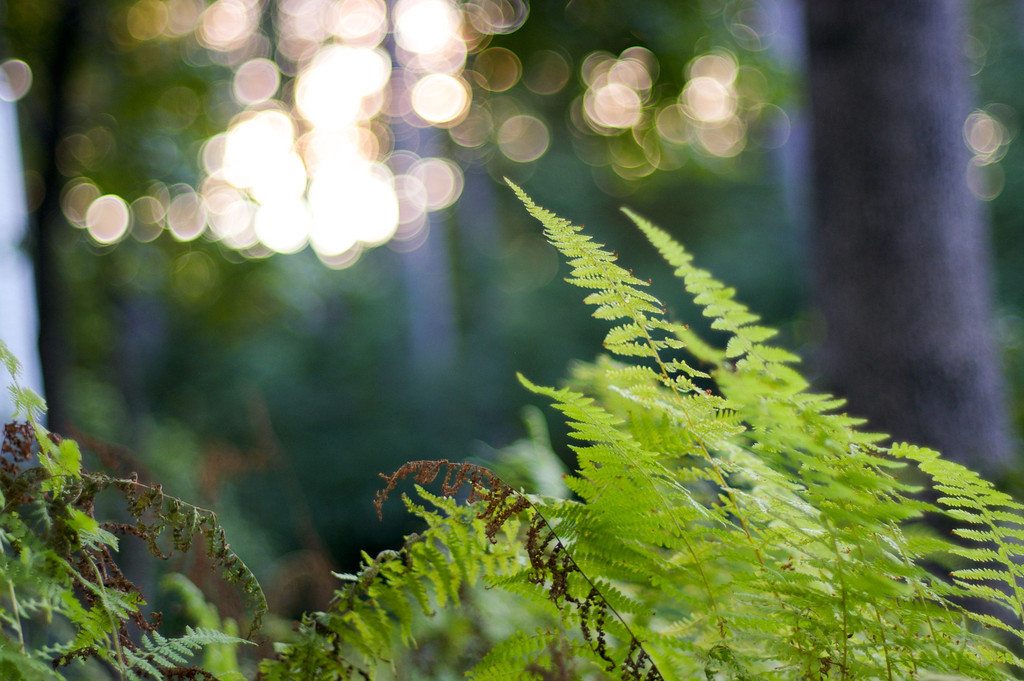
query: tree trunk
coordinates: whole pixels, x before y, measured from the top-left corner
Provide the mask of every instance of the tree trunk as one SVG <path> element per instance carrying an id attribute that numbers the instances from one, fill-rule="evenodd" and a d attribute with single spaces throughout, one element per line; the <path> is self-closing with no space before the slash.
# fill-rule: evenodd
<path id="1" fill-rule="evenodd" d="M 57 168 L 57 147 L 68 123 L 66 99 L 67 85 L 79 45 L 82 17 L 82 0 L 64 0 L 54 27 L 53 48 L 46 71 L 48 76 L 45 96 L 46 116 L 36 122 L 41 158 L 46 160 L 42 172 L 45 195 L 34 217 L 31 239 L 37 301 L 39 336 L 38 345 L 43 371 L 43 386 L 48 408 L 48 427 L 58 432 L 67 432 L 70 427 L 65 385 L 70 361 L 67 337 L 66 284 L 60 268 L 57 242 L 60 230 L 67 228 L 60 206 L 60 194 L 64 179 Z"/>
<path id="2" fill-rule="evenodd" d="M 1012 447 L 1003 380 L 991 333 L 991 270 L 985 219 L 964 178 L 969 156 L 960 131 L 970 108 L 971 95 L 963 53 L 965 10 L 957 0 L 806 0 L 815 192 L 813 251 L 817 294 L 826 325 L 820 365 L 828 388 L 849 399 L 848 411 L 868 418 L 870 427 L 893 434 L 894 438 L 934 447 L 956 460 L 991 473 L 1003 469 L 1010 460 Z"/>

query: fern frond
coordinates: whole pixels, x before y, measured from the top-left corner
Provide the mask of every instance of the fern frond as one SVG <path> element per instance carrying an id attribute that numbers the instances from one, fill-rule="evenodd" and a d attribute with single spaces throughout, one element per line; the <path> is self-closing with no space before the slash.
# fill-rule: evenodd
<path id="1" fill-rule="evenodd" d="M 615 263 L 615 258 L 569 223 L 540 208 L 512 186 L 592 293 L 587 298 L 599 304 L 597 317 L 624 320 L 607 332 L 605 347 L 620 356 L 621 365 L 605 359 L 575 370 L 572 388 L 542 388 L 520 379 L 530 390 L 545 396 L 567 417 L 579 459 L 579 473 L 566 481 L 586 504 L 567 513 L 561 536 L 589 569 L 658 596 L 660 607 L 679 613 L 708 662 L 703 671 L 740 678 L 792 668 L 813 678 L 838 672 L 841 678 L 904 678 L 923 669 L 997 679 L 1000 672 L 984 668 L 984 660 L 1019 661 L 997 645 L 962 628 L 964 616 L 991 627 L 996 624 L 960 605 L 967 596 L 1014 610 L 1018 623 L 1001 625 L 1019 632 L 1022 521 L 1018 504 L 977 479 L 920 455 L 880 447 L 882 436 L 857 430 L 862 422 L 838 412 L 843 401 L 809 392 L 792 353 L 767 343 L 776 335 L 734 297 L 736 293 L 693 264 L 692 257 L 668 234 L 632 212 L 625 211 L 669 263 L 713 327 L 729 334 L 723 351 L 712 348 L 689 329 L 664 319 L 655 299 Z M 918 497 L 918 489 L 894 477 L 910 461 L 932 475 L 943 512 L 961 526 L 954 532 L 973 546 L 961 547 L 905 529 L 937 508 Z M 952 570 L 952 584 L 937 580 L 924 569 L 925 562 L 942 553 L 967 563 Z M 699 375 L 672 353 L 684 348 L 713 371 Z M 602 552 L 616 545 L 642 568 L 634 571 Z M 691 378 L 713 379 L 715 394 L 704 394 Z M 626 535 L 631 548 L 610 537 Z M 751 613 L 772 613 L 770 621 Z"/>
<path id="2" fill-rule="evenodd" d="M 650 678 L 660 678 L 637 635 L 639 624 L 627 624 L 624 615 L 646 612 L 645 606 L 609 581 L 589 579 L 558 534 L 578 525 L 571 511 L 548 521 L 535 501 L 511 489 L 493 474 L 473 464 L 455 464 L 445 461 L 423 461 L 408 463 L 391 476 L 383 476 L 388 484 L 378 495 L 378 509 L 400 479 L 410 475 L 423 485 L 444 474 L 440 498 L 417 486 L 418 493 L 441 513 L 407 501 L 408 508 L 431 524 L 427 531 L 410 537 L 401 551 L 388 551 L 367 562 L 358 574 L 345 576 L 347 586 L 339 592 L 332 610 L 305 618 L 300 642 L 287 647 L 276 661 L 262 664 L 263 675 L 272 681 L 298 675 L 315 678 L 326 669 L 343 667 L 350 674 L 372 677 L 376 666 L 394 658 L 394 630 L 397 623 L 402 645 L 412 643 L 408 633 L 409 610 L 400 600 L 414 597 L 427 614 L 444 602 L 458 602 L 461 585 L 471 586 L 479 580 L 547 607 L 565 626 L 578 631 L 582 639 L 569 647 L 610 670 L 639 665 Z M 510 658 L 546 647 L 557 639 L 544 634 L 538 639 L 520 634 L 499 645 L 477 668 L 477 675 L 486 673 L 488 678 L 532 678 L 530 668 L 513 673 L 508 667 Z M 457 504 L 451 497 L 468 484 L 472 508 Z M 421 590 L 425 583 L 433 586 L 429 593 Z"/>
<path id="3" fill-rule="evenodd" d="M 195 654 L 206 646 L 221 645 L 252 644 L 249 641 L 232 636 L 217 630 L 186 626 L 184 635 L 168 639 L 156 631 L 144 633 L 137 648 L 124 650 L 124 660 L 127 678 L 136 681 L 167 678 L 165 672 L 176 670 L 182 672 Z M 192 668 L 193 677 L 203 673 L 197 668 Z"/>
<path id="4" fill-rule="evenodd" d="M 551 631 L 537 630 L 531 633 L 517 632 L 493 647 L 467 674 L 468 678 L 483 681 L 506 679 L 518 681 L 522 679 L 541 679 L 539 671 L 527 672 L 527 667 L 544 651 L 558 642 L 558 633 Z"/>
<path id="5" fill-rule="evenodd" d="M 933 450 L 902 443 L 890 449 L 891 455 L 918 462 L 920 469 L 932 478 L 935 490 L 941 494 L 937 503 L 945 515 L 960 526 L 953 529 L 955 535 L 972 543 L 967 546 L 952 547 L 948 551 L 975 564 L 1000 566 L 960 568 L 950 573 L 955 582 L 969 594 L 1003 606 L 1010 610 L 1018 623 L 1024 616 L 1024 570 L 1021 559 L 1024 555 L 1024 547 L 1021 543 L 1024 533 L 1020 528 L 1024 523 L 1024 506 L 983 479 L 976 473 L 954 462 L 942 458 Z M 982 619 L 975 612 L 970 615 L 988 626 L 999 626 L 1024 640 L 1024 631 L 1021 626 L 994 625 L 987 617 Z M 989 585 L 993 583 L 1006 585 L 1004 590 Z M 978 527 L 963 527 L 964 522 Z"/>

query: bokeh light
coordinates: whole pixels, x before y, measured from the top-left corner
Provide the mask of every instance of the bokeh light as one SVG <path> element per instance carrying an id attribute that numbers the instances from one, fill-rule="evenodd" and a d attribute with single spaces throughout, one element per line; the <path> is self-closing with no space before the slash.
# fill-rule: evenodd
<path id="1" fill-rule="evenodd" d="M 100 244 L 112 244 L 122 239 L 127 232 L 131 221 L 131 213 L 124 199 L 116 195 L 109 194 L 98 197 L 89 205 L 85 218 L 85 226 L 90 236 Z"/>
<path id="2" fill-rule="evenodd" d="M 171 37 L 182 36 L 193 31 L 201 18 L 204 7 L 203 0 L 165 0 L 163 4 L 167 7 L 168 19 L 165 33 Z"/>
<path id="3" fill-rule="evenodd" d="M 988 163 L 976 156 L 969 160 L 965 176 L 967 184 L 974 195 L 981 200 L 990 201 L 996 198 L 1002 191 L 1005 185 L 1005 175 L 1000 164 Z"/>
<path id="4" fill-rule="evenodd" d="M 305 184 L 304 170 L 295 167 L 302 164 L 293 151 L 293 121 L 281 111 L 267 110 L 250 115 L 244 115 L 231 126 L 227 134 L 224 151 L 222 171 L 226 179 L 238 188 L 250 188 L 256 193 L 272 196 L 284 191 L 289 194 L 299 191 L 298 184 Z"/>
<path id="5" fill-rule="evenodd" d="M 170 21 L 170 15 L 167 4 L 159 0 L 141 0 L 128 9 L 126 16 L 126 24 L 129 34 L 137 40 L 143 41 L 155 39 L 167 31 Z"/>
<path id="6" fill-rule="evenodd" d="M 731 116 L 720 125 L 715 126 L 697 127 L 696 132 L 697 138 L 705 150 L 714 156 L 725 158 L 736 156 L 744 149 L 746 129 L 742 121 L 735 116 Z"/>
<path id="7" fill-rule="evenodd" d="M 257 207 L 238 189 L 210 178 L 205 184 L 202 192 L 207 212 L 208 225 L 213 238 L 219 240 L 230 248 L 240 250 L 252 247 L 258 242 L 254 226 L 254 220 Z"/>
<path id="8" fill-rule="evenodd" d="M 749 139 L 763 149 L 779 149 L 788 141 L 791 130 L 791 123 L 788 114 L 779 106 L 772 104 L 764 104 L 751 109 L 753 124 L 748 131 Z"/>
<path id="9" fill-rule="evenodd" d="M 179 185 L 175 188 L 180 191 L 171 201 L 166 214 L 166 221 L 167 227 L 175 239 L 181 241 L 189 241 L 193 240 L 202 234 L 206 227 L 207 214 L 205 206 L 200 196 L 187 185 Z"/>
<path id="10" fill-rule="evenodd" d="M 470 92 L 465 82 L 458 78 L 443 73 L 435 73 L 418 80 L 412 89 L 411 100 L 413 109 L 423 120 L 436 125 L 447 124 L 458 119 L 467 111 L 470 101 Z"/>
<path id="11" fill-rule="evenodd" d="M 10 59 L 0 63 L 0 100 L 9 101 L 16 101 L 20 99 L 30 90 L 33 79 L 32 70 L 26 62 L 18 59 Z"/>
<path id="12" fill-rule="evenodd" d="M 236 70 L 233 84 L 233 91 L 236 101 L 244 105 L 251 105 L 270 99 L 277 91 L 280 81 L 280 75 L 277 65 L 268 59 L 258 58 L 247 61 Z"/>
<path id="13" fill-rule="evenodd" d="M 582 110 L 586 125 L 591 131 L 607 135 L 617 134 L 621 131 L 638 125 L 643 118 L 644 109 L 650 98 L 657 63 L 652 54 L 643 48 L 633 47 L 625 51 L 617 58 L 605 52 L 594 52 L 584 59 L 581 71 L 582 76 L 588 87 L 583 96 Z"/>
<path id="14" fill-rule="evenodd" d="M 343 0 L 332 5 L 333 20 L 330 24 L 331 32 L 350 46 L 374 47 L 382 41 L 388 30 L 387 17 L 387 8 L 382 0 Z"/>
<path id="15" fill-rule="evenodd" d="M 464 184 L 464 178 L 461 170 L 458 165 L 448 159 L 438 158 L 426 158 L 418 161 L 409 169 L 408 174 L 419 180 L 426 192 L 425 206 L 428 210 L 435 211 L 444 209 L 453 204 L 461 195 Z"/>
<path id="16" fill-rule="evenodd" d="M 571 68 L 567 59 L 557 52 L 549 50 L 542 50 L 535 53 L 529 58 L 523 79 L 526 86 L 529 90 L 541 95 L 552 95 L 563 89 L 568 82 L 571 74 Z"/>
<path id="17" fill-rule="evenodd" d="M 688 144 L 693 138 L 693 133 L 689 118 L 680 104 L 673 103 L 662 108 L 656 115 L 655 126 L 658 133 L 665 141 L 679 145 Z"/>
<path id="18" fill-rule="evenodd" d="M 418 178 L 407 174 L 400 174 L 395 177 L 394 185 L 399 208 L 399 223 L 393 237 L 404 242 L 414 241 L 427 227 L 426 215 L 427 205 L 427 190 Z"/>
<path id="19" fill-rule="evenodd" d="M 987 163 L 995 162 L 1001 159 L 1005 153 L 1010 137 L 1008 130 L 1002 123 L 987 112 L 979 110 L 972 113 L 967 117 L 963 127 L 963 133 L 966 144 L 977 158 Z"/>
<path id="20" fill-rule="evenodd" d="M 474 62 L 474 73 L 478 84 L 485 89 L 494 92 L 503 92 L 514 86 L 519 80 L 522 74 L 522 66 L 518 57 L 508 49 L 502 48 L 491 48 L 479 53 Z"/>
<path id="21" fill-rule="evenodd" d="M 298 78 L 296 88 L 296 105 L 303 117 L 319 128 L 340 128 L 358 121 L 371 119 L 379 110 L 382 102 L 379 96 L 381 90 L 388 82 L 391 72 L 390 58 L 381 50 L 334 45 L 323 49 Z"/>
<path id="22" fill-rule="evenodd" d="M 529 5 L 523 0 L 468 0 L 463 8 L 470 23 L 475 30 L 482 34 L 488 35 L 512 33 L 522 26 L 528 17 Z"/>
<path id="23" fill-rule="evenodd" d="M 1003 123 L 997 112 L 1010 119 L 1014 112 L 1004 105 L 993 104 L 982 110 L 977 110 L 968 115 L 963 126 L 963 135 L 965 143 L 973 155 L 968 163 L 966 171 L 966 181 L 973 194 L 981 200 L 990 201 L 997 197 L 1005 186 L 1005 174 L 999 163 L 1004 156 L 1013 135 L 1009 127 Z"/>
<path id="24" fill-rule="evenodd" d="M 315 175 L 321 167 L 333 164 L 361 163 L 376 160 L 381 154 L 382 143 L 373 130 L 364 126 L 357 125 L 337 130 L 312 130 L 299 139 L 297 144 L 309 173 Z"/>
<path id="25" fill-rule="evenodd" d="M 63 175 L 76 176 L 83 170 L 91 170 L 113 153 L 115 146 L 113 135 L 110 130 L 101 125 L 84 132 L 71 133 L 60 142 L 57 149 L 57 164 Z"/>
<path id="26" fill-rule="evenodd" d="M 746 125 L 740 115 L 739 97 L 736 86 L 739 71 L 734 55 L 725 51 L 718 51 L 696 57 L 688 66 L 689 79 L 678 99 L 683 111 L 694 123 L 694 137 L 700 150 L 714 157 L 727 158 L 738 155 L 746 146 Z"/>
<path id="27" fill-rule="evenodd" d="M 92 203 L 101 195 L 97 186 L 87 178 L 80 177 L 66 184 L 62 192 L 61 201 L 61 208 L 67 220 L 76 227 L 85 227 L 87 212 Z"/>
<path id="28" fill-rule="evenodd" d="M 494 123 L 493 118 L 489 110 L 482 106 L 472 105 L 459 124 L 449 129 L 449 134 L 456 143 L 465 148 L 475 148 L 480 147 L 487 143 L 494 131 Z"/>
<path id="29" fill-rule="evenodd" d="M 337 270 L 344 269 L 354 264 L 359 258 L 362 252 L 361 246 L 357 243 L 344 252 L 336 254 L 326 254 L 319 251 L 314 251 L 321 262 L 329 268 Z"/>
<path id="30" fill-rule="evenodd" d="M 262 206 L 256 212 L 254 226 L 255 235 L 263 245 L 276 252 L 286 254 L 298 252 L 305 247 L 309 238 L 312 222 L 312 216 L 308 205 L 301 197 L 296 199 Z"/>
<path id="31" fill-rule="evenodd" d="M 137 240 L 144 243 L 156 239 L 163 231 L 166 212 L 166 206 L 154 195 L 145 195 L 136 199 L 131 203 L 130 208 L 133 217 L 132 236 Z"/>
<path id="32" fill-rule="evenodd" d="M 547 127 L 539 118 L 528 115 L 518 115 L 510 118 L 503 123 L 498 133 L 498 144 L 503 154 L 510 159 L 517 162 L 524 163 L 536 160 L 546 152 L 550 142 L 550 137 Z"/>
<path id="33" fill-rule="evenodd" d="M 688 69 L 691 78 L 709 77 L 725 85 L 731 85 L 737 77 L 738 69 L 734 56 L 730 52 L 722 51 L 699 56 L 690 62 Z"/>
<path id="34" fill-rule="evenodd" d="M 368 164 L 362 167 L 353 164 L 349 166 L 335 166 L 318 174 L 311 184 L 309 192 L 309 202 L 313 215 L 309 240 L 316 252 L 326 256 L 341 255 L 359 242 L 369 246 L 385 243 L 395 232 L 399 222 L 399 207 L 391 172 L 381 164 Z"/>
<path id="35" fill-rule="evenodd" d="M 442 52 L 458 40 L 461 20 L 454 6 L 445 0 L 399 0 L 395 7 L 395 38 L 399 45 L 408 51 L 423 54 L 430 54 Z"/>
<path id="36" fill-rule="evenodd" d="M 202 13 L 199 36 L 202 43 L 211 50 L 226 51 L 239 47 L 248 39 L 255 29 L 259 19 L 259 7 L 255 0 L 217 0 Z"/>
<path id="37" fill-rule="evenodd" d="M 688 114 L 699 123 L 710 124 L 722 123 L 731 117 L 736 111 L 736 99 L 725 84 L 712 77 L 701 76 L 691 79 L 686 85 L 682 94 L 682 101 Z"/>
<path id="38" fill-rule="evenodd" d="M 279 53 L 288 60 L 298 63 L 313 57 L 330 34 L 329 28 L 336 23 L 328 15 L 329 4 L 323 0 L 280 0 L 277 4 L 277 15 L 278 35 L 277 48 Z"/>
<path id="39" fill-rule="evenodd" d="M 681 84 L 660 82 L 661 64 L 648 48 L 633 44 L 620 53 L 593 52 L 574 65 L 564 49 L 515 53 L 492 39 L 518 30 L 530 15 L 528 0 L 279 0 L 269 5 L 259 0 L 128 0 L 119 32 L 124 46 L 195 34 L 181 49 L 187 63 L 229 67 L 232 76 L 209 90 L 189 82 L 162 91 L 152 113 L 163 130 L 151 143 L 166 145 L 166 167 L 178 169 L 187 163 L 172 139 L 216 118 L 229 123 L 202 143 L 198 158 L 205 178 L 196 186 L 155 184 L 129 204 L 83 176 L 106 177 L 104 164 L 116 150 L 118 124 L 112 120 L 67 134 L 58 146 L 58 169 L 73 179 L 61 195 L 61 207 L 71 224 L 88 229 L 100 243 L 113 243 L 131 229 L 139 241 L 150 241 L 166 231 L 178 242 L 206 238 L 249 258 L 310 249 L 329 267 L 347 267 L 367 249 L 393 240 L 396 251 L 414 250 L 428 237 L 431 212 L 445 210 L 460 198 L 465 184 L 461 164 L 489 161 L 496 156 L 524 165 L 540 159 L 553 143 L 547 106 L 570 106 L 571 143 L 606 191 L 694 159 L 710 167 L 729 167 L 716 160 L 735 156 L 748 147 L 775 148 L 784 143 L 790 126 L 785 112 L 770 103 L 771 93 L 763 73 L 725 48 L 706 48 L 686 65 Z M 988 108 L 966 121 L 963 135 L 974 156 L 968 182 L 983 193 L 1011 135 Z M 777 28 L 777 17 L 719 3 L 726 29 L 751 50 L 764 48 Z M 0 65 L 9 84 L 0 97 L 19 97 L 31 85 L 31 69 L 13 59 Z M 428 127 L 444 129 L 453 160 L 442 156 Z M 564 96 L 537 105 L 537 97 Z"/>
<path id="40" fill-rule="evenodd" d="M 584 98 L 584 109 L 588 119 L 595 127 L 599 131 L 604 128 L 630 128 L 639 122 L 642 114 L 642 102 L 637 92 L 620 83 L 606 83 L 599 87 L 588 90 Z"/>
<path id="41" fill-rule="evenodd" d="M 751 146 L 769 150 L 782 146 L 789 137 L 789 118 L 783 110 L 769 102 L 771 95 L 765 75 L 751 64 L 740 67 L 734 53 L 721 48 L 698 55 L 685 67 L 683 84 L 674 97 L 659 83 L 660 65 L 654 54 L 644 46 L 631 46 L 618 55 L 600 51 L 586 55 L 579 67 L 579 77 L 587 87 L 568 110 L 571 123 L 580 134 L 571 139 L 577 155 L 592 167 L 596 183 L 607 193 L 621 196 L 635 188 L 635 182 L 659 170 L 667 171 L 682 168 L 690 158 L 717 170 L 731 167 L 717 160 L 733 158 Z M 545 52 L 529 57 L 522 82 L 538 95 L 558 90 L 560 80 L 542 74 L 560 71 L 565 59 L 556 52 Z"/>

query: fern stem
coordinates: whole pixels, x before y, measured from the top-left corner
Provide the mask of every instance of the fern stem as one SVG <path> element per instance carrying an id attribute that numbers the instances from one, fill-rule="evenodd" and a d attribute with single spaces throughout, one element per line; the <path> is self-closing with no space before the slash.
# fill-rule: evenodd
<path id="1" fill-rule="evenodd" d="M 968 624 L 968 618 L 965 612 L 962 616 L 962 630 L 961 643 L 958 648 L 958 661 L 957 672 L 962 667 L 964 655 L 967 647 L 968 639 L 968 633 L 969 629 Z"/>
<path id="2" fill-rule="evenodd" d="M 678 536 L 682 539 L 687 550 L 692 558 L 700 576 L 708 596 L 709 602 L 714 615 L 721 639 L 727 638 L 728 628 L 726 622 L 719 611 L 713 588 L 704 568 L 703 563 L 689 539 L 688 534 L 671 511 L 671 507 L 667 499 L 661 491 L 647 475 L 641 475 L 642 479 L 647 483 L 659 501 L 676 530 Z M 607 442 L 613 442 L 614 438 L 610 433 L 605 436 Z M 635 462 L 629 461 L 635 468 L 640 468 Z M 628 454 L 623 453 L 625 459 L 630 460 Z"/>
<path id="3" fill-rule="evenodd" d="M 822 523 L 828 532 L 830 537 L 837 564 L 836 570 L 840 589 L 840 598 L 842 610 L 842 651 L 841 678 L 847 678 L 849 669 L 848 664 L 848 644 L 849 636 L 847 592 L 845 575 L 843 569 L 843 561 L 834 530 L 826 517 L 822 516 Z"/>
<path id="4" fill-rule="evenodd" d="M 766 572 L 767 567 L 759 548 L 755 543 L 745 515 L 741 510 L 732 489 L 728 484 L 722 471 L 717 461 L 710 453 L 703 439 L 696 435 L 695 426 L 689 413 L 684 407 L 682 398 L 675 383 L 671 378 L 667 367 L 661 358 L 657 348 L 648 330 L 647 319 L 641 312 L 634 316 L 634 320 L 642 330 L 643 334 L 664 379 L 666 384 L 672 392 L 687 421 L 689 432 L 694 433 L 696 441 L 706 462 L 710 465 L 715 477 L 715 482 L 725 491 L 734 512 L 747 539 L 753 546 L 755 554 L 762 570 Z"/>
<path id="5" fill-rule="evenodd" d="M 661 358 L 657 348 L 648 330 L 646 316 L 639 314 L 633 317 L 642 330 L 647 343 L 667 385 L 672 392 L 676 402 L 686 419 L 689 432 L 693 433 L 705 461 L 710 465 L 715 477 L 715 481 L 725 492 L 742 530 L 752 547 L 763 574 L 768 575 L 767 566 L 760 549 L 755 542 L 745 514 L 740 508 L 732 488 L 727 482 L 718 462 L 710 453 L 703 439 L 696 435 L 695 425 L 688 410 L 684 406 L 683 400 L 675 383 L 671 378 L 667 367 Z M 770 579 L 773 594 L 782 608 L 786 609 L 787 605 L 776 588 L 774 579 Z M 720 622 L 720 629 L 724 639 L 725 633 L 724 626 Z"/>
<path id="6" fill-rule="evenodd" d="M 642 476 L 657 497 L 666 511 L 674 526 L 678 535 L 682 539 L 687 550 L 691 556 L 697 569 L 709 598 L 709 602 L 715 617 L 719 633 L 723 640 L 727 637 L 728 628 L 725 620 L 719 611 L 713 588 L 704 568 L 703 562 L 697 553 L 686 532 L 672 512 L 667 499 L 653 482 L 646 476 Z"/>
<path id="7" fill-rule="evenodd" d="M 513 488 L 501 478 L 488 470 L 471 464 L 463 464 L 452 483 L 449 478 L 453 468 L 460 468 L 446 460 L 409 462 L 391 476 L 381 475 L 389 484 L 377 494 L 376 502 L 378 509 L 399 480 L 415 471 L 418 484 L 433 482 L 443 464 L 449 467 L 442 488 L 442 496 L 453 497 L 464 484 L 468 484 L 472 490 L 468 503 L 486 503 L 486 509 L 475 514 L 476 520 L 487 520 L 486 537 L 491 540 L 509 518 L 527 511 L 530 515 L 527 549 L 531 568 L 536 570 L 535 561 L 550 543 L 555 543 L 550 555 L 563 557 L 569 569 L 558 569 L 562 576 L 557 577 L 549 561 L 546 566 L 550 573 L 542 573 L 539 581 L 529 580 L 542 586 L 550 579 L 553 584 L 546 594 L 565 619 L 566 602 L 573 603 L 580 611 L 581 622 L 585 615 L 579 598 L 571 593 L 567 574 L 577 573 L 589 587 L 588 593 L 596 596 L 628 635 L 630 651 L 618 666 L 624 673 L 637 671 L 636 660 L 632 660 L 632 651 L 640 649 L 651 666 L 647 678 L 663 678 L 658 667 L 624 617 L 574 558 L 554 527 L 529 496 Z M 351 612 L 358 590 L 366 594 L 387 563 L 404 559 L 408 570 L 413 570 L 410 547 L 416 543 L 430 540 L 424 533 L 407 542 L 401 551 L 383 551 L 352 580 L 348 593 L 348 608 Z M 604 651 L 604 638 L 599 638 L 600 648 L 585 634 L 586 643 L 606 661 L 614 663 Z M 542 528 L 548 532 L 539 549 L 530 537 L 538 536 Z M 357 613 L 352 623 L 358 627 L 362 621 Z M 515 503 L 507 504 L 507 497 L 515 497 Z M 592 601 L 589 594 L 585 601 Z"/>
<path id="8" fill-rule="evenodd" d="M 97 590 L 105 613 L 109 619 L 111 629 L 110 633 L 117 661 L 118 672 L 122 681 L 125 681 L 128 664 L 123 651 L 120 640 L 120 623 L 114 615 L 110 607 L 102 575 L 98 567 L 87 552 L 83 552 L 83 556 L 95 574 Z"/>
<path id="9" fill-rule="evenodd" d="M 881 636 L 886 666 L 886 672 L 888 681 L 893 681 L 892 665 L 890 655 L 889 645 L 886 636 L 884 623 L 879 609 L 876 604 L 872 603 L 872 608 L 879 627 L 879 632 Z M 868 562 L 863 550 L 863 546 L 859 546 L 858 549 L 862 562 Z M 874 535 L 876 546 L 878 543 L 878 536 L 876 532 Z"/>
<path id="10" fill-rule="evenodd" d="M 8 582 L 8 583 L 13 612 L 14 620 L 13 625 L 17 632 L 20 652 L 24 655 L 26 652 L 22 626 L 21 627 L 20 616 L 17 597 L 14 588 L 13 580 Z"/>
<path id="11" fill-rule="evenodd" d="M 652 482 L 648 480 L 649 484 L 659 498 L 694 560 L 707 590 L 711 605 L 718 623 L 719 632 L 723 639 L 726 637 L 727 629 L 726 623 L 719 613 L 713 591 L 702 564 L 697 555 L 685 532 L 676 519 L 667 500 Z M 668 386 L 672 391 L 677 403 L 682 407 L 682 398 L 670 377 L 667 367 L 661 358 L 657 348 L 648 330 L 648 318 L 640 312 L 631 315 L 634 321 L 642 331 L 647 344 Z M 716 482 L 727 492 L 734 510 L 749 541 L 753 541 L 752 536 L 730 488 L 726 483 L 720 468 L 708 451 L 702 439 L 696 438 L 705 459 L 709 462 L 715 474 Z M 618 282 L 612 281 L 611 287 L 622 302 L 628 305 L 629 297 Z M 683 409 L 691 432 L 694 432 L 694 425 L 687 411 Z M 755 546 L 755 552 L 762 568 L 766 567 L 758 548 Z"/>
<path id="12" fill-rule="evenodd" d="M 941 652 L 931 615 L 927 613 L 927 602 L 921 589 L 920 583 L 916 579 L 913 583 L 914 590 L 922 606 L 931 639 L 935 648 L 936 655 L 941 657 Z M 890 525 L 893 532 L 893 537 L 894 543 L 897 547 L 906 567 L 910 569 L 912 564 L 904 549 L 904 544 L 898 535 L 896 528 Z"/>
<path id="13" fill-rule="evenodd" d="M 741 511 L 731 488 L 727 483 L 724 475 L 716 460 L 710 454 L 702 438 L 696 437 L 697 442 L 705 459 L 710 465 L 714 473 L 717 483 L 725 490 L 733 509 L 748 540 L 753 543 L 753 537 L 746 520 L 745 514 Z M 671 379 L 667 366 L 662 360 L 655 344 L 649 333 L 646 316 L 639 312 L 633 315 L 634 320 L 642 330 L 647 343 L 666 383 L 672 392 L 679 406 L 683 406 L 682 399 L 675 382 Z M 695 433 L 694 425 L 688 411 L 684 407 L 683 412 L 686 417 L 690 432 Z M 761 567 L 766 570 L 766 566 L 759 549 L 755 544 L 754 550 Z M 649 235 L 648 231 L 640 225 L 642 230 Z M 615 289 L 621 288 L 613 282 Z M 617 291 L 622 299 L 623 294 Z"/>
<path id="14" fill-rule="evenodd" d="M 597 585 L 578 564 L 559 538 L 555 530 L 549 523 L 547 519 L 528 498 L 513 489 L 513 493 L 525 499 L 533 512 L 539 517 L 544 525 L 552 535 L 577 573 L 584 579 L 594 592 L 598 594 L 609 610 L 621 624 L 632 640 L 643 646 L 640 639 L 635 635 L 622 615 L 616 610 L 614 606 L 601 592 Z"/>

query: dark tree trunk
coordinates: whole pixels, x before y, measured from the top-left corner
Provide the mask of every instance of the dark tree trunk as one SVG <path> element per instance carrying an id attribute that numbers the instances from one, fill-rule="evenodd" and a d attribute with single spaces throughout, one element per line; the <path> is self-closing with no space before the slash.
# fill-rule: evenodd
<path id="1" fill-rule="evenodd" d="M 897 439 L 935 447 L 958 461 L 992 473 L 1006 466 L 1012 454 L 1003 380 L 990 331 L 990 262 L 984 213 L 964 182 L 968 156 L 961 130 L 972 99 L 963 53 L 965 11 L 959 0 L 806 0 L 815 188 L 814 253 L 817 291 L 826 326 L 820 365 L 828 388 L 849 399 L 848 411 L 868 418 L 872 428 L 890 433 Z"/>
<path id="2" fill-rule="evenodd" d="M 48 408 L 48 424 L 51 430 L 67 433 L 70 425 L 65 393 L 65 384 L 70 360 L 67 338 L 66 284 L 60 268 L 57 242 L 60 230 L 66 227 L 60 205 L 60 195 L 63 179 L 57 167 L 57 146 L 68 123 L 66 100 L 67 85 L 73 65 L 74 57 L 79 47 L 82 18 L 81 0 L 65 0 L 54 29 L 53 48 L 47 68 L 48 82 L 45 98 L 46 115 L 37 122 L 41 156 L 46 164 L 42 172 L 45 191 L 44 199 L 34 215 L 31 240 L 37 299 L 39 331 L 39 351 L 43 374 L 43 386 Z"/>

